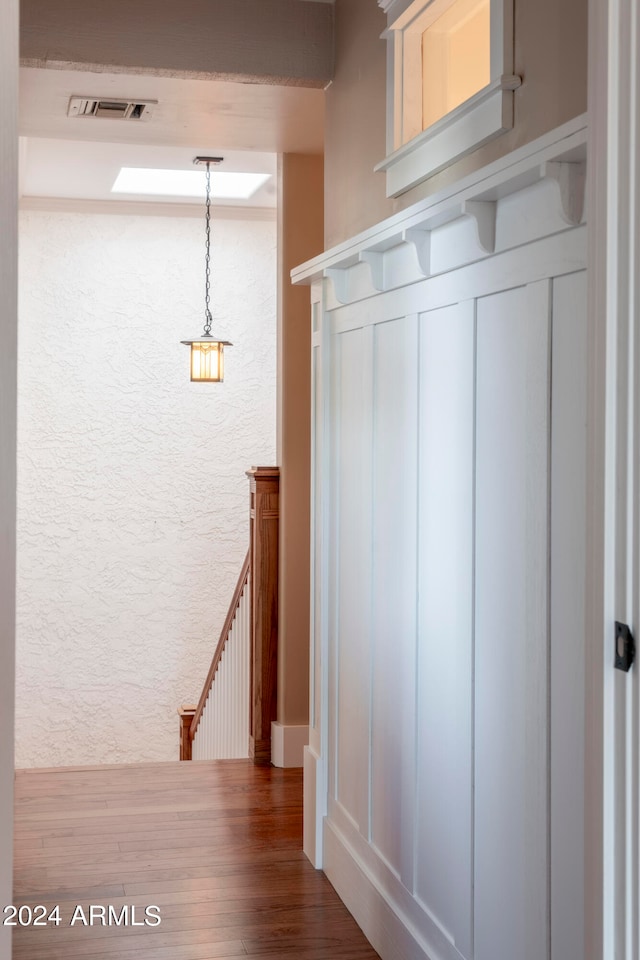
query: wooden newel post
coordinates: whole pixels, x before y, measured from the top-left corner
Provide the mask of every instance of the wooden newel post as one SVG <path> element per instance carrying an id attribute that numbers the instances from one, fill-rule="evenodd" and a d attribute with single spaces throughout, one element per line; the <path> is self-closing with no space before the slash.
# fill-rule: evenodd
<path id="1" fill-rule="evenodd" d="M 249 754 L 256 764 L 271 763 L 271 723 L 276 719 L 277 709 L 278 586 L 279 497 L 279 469 L 275 467 L 255 467 L 246 472 L 250 482 L 250 573 L 251 595 L 251 637 Z"/>
<path id="2" fill-rule="evenodd" d="M 180 718 L 180 760 L 192 760 L 192 741 L 190 733 L 190 729 L 196 710 L 196 706 L 183 706 L 177 710 Z"/>

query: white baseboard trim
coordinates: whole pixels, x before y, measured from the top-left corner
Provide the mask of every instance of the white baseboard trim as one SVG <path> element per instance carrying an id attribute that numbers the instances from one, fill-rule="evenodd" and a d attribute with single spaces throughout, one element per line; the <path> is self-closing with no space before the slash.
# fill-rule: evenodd
<path id="1" fill-rule="evenodd" d="M 287 725 L 272 721 L 271 731 L 272 749 L 272 764 L 277 767 L 289 768 L 294 767 L 304 767 L 304 749 L 309 740 L 309 725 Z"/>
<path id="2" fill-rule="evenodd" d="M 323 815 L 326 804 L 326 792 L 323 788 L 324 782 L 323 769 L 318 755 L 311 746 L 304 746 L 304 781 L 303 804 L 303 851 L 316 869 L 321 869 L 323 865 Z"/>
<path id="3" fill-rule="evenodd" d="M 342 835 L 329 820 L 324 820 L 324 872 L 351 913 L 369 941 L 383 960 L 447 960 L 454 957 L 462 960 L 460 953 L 449 943 L 442 942 L 439 947 L 427 942 L 398 904 L 391 904 L 378 888 L 366 867 L 360 863 L 353 850 Z"/>

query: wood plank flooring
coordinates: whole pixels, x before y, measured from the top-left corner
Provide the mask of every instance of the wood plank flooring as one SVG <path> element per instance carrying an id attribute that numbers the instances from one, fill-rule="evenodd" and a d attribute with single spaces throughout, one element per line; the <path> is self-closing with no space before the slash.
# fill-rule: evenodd
<path id="1" fill-rule="evenodd" d="M 259 959 L 294 958 L 301 960 L 375 960 L 375 953 L 323 874 L 314 869 L 302 853 L 302 772 L 257 766 L 245 760 L 90 767 L 21 771 L 16 775 L 15 905 L 59 907 L 61 923 L 14 928 L 13 960 L 207 960 L 253 956 Z M 75 908 L 81 906 L 88 923 L 91 907 L 114 907 L 111 925 L 101 925 L 101 911 L 94 911 L 94 925 L 84 925 Z M 161 924 L 144 925 L 146 906 L 159 907 Z M 114 925 L 126 904 L 129 925 Z"/>

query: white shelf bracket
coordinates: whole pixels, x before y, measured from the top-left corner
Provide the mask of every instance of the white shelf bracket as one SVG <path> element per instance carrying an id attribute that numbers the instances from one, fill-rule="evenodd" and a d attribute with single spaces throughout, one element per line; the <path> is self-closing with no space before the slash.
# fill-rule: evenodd
<path id="1" fill-rule="evenodd" d="M 333 284 L 335 296 L 340 303 L 345 304 L 349 301 L 349 290 L 348 271 L 341 268 L 331 267 L 326 269 L 325 275 Z"/>
<path id="2" fill-rule="evenodd" d="M 583 215 L 586 178 L 586 164 L 582 162 L 548 161 L 541 165 L 541 177 L 552 181 L 557 185 L 561 207 L 561 214 L 566 223 L 572 226 L 578 225 L 581 221 Z"/>
<path id="3" fill-rule="evenodd" d="M 420 270 L 426 278 L 431 275 L 431 231 L 413 227 L 405 230 L 403 235 L 403 239 L 414 246 L 416 253 Z"/>
<path id="4" fill-rule="evenodd" d="M 360 262 L 367 263 L 370 269 L 372 282 L 373 286 L 377 291 L 382 292 L 386 289 L 385 284 L 384 253 L 377 251 L 362 251 L 359 257 Z"/>
<path id="5" fill-rule="evenodd" d="M 462 204 L 462 214 L 471 217 L 475 221 L 478 243 L 483 251 L 490 254 L 495 253 L 496 221 L 496 205 L 495 201 L 464 200 Z"/>

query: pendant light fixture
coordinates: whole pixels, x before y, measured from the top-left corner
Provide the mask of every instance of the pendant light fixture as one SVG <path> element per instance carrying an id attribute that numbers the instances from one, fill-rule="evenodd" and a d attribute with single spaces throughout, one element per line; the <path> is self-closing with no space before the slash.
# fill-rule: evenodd
<path id="1" fill-rule="evenodd" d="M 211 215 L 211 175 L 210 170 L 211 164 L 220 164 L 224 158 L 218 157 L 195 157 L 194 164 L 206 164 L 206 218 L 205 289 L 205 320 L 203 334 L 198 338 L 180 342 L 190 346 L 190 379 L 194 382 L 222 382 L 224 375 L 224 347 L 233 345 L 230 342 L 218 339 L 211 334 L 212 315 L 210 309 Z"/>

